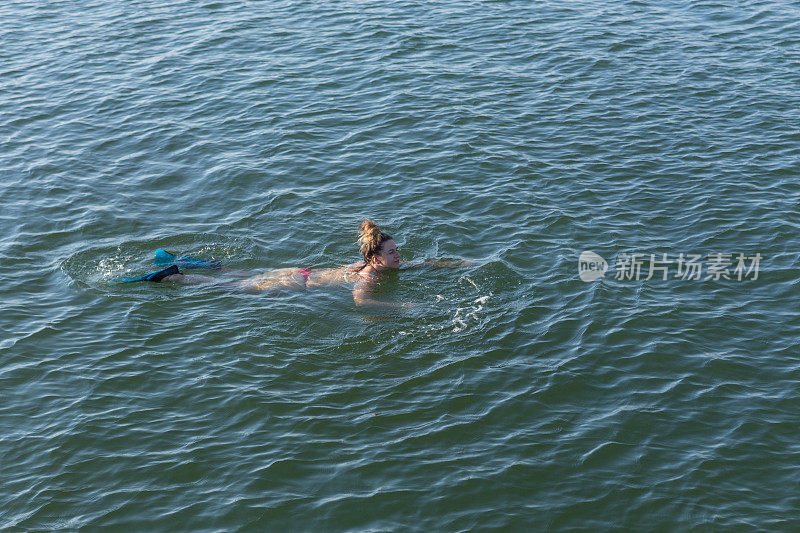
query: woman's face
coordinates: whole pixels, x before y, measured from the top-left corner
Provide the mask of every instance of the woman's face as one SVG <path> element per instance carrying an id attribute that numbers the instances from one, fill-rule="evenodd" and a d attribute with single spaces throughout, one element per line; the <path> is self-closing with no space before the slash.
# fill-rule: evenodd
<path id="1" fill-rule="evenodd" d="M 400 265 L 400 255 L 397 247 L 394 241 L 390 239 L 384 242 L 380 252 L 372 256 L 371 261 L 372 266 L 379 270 L 384 269 L 397 269 Z"/>

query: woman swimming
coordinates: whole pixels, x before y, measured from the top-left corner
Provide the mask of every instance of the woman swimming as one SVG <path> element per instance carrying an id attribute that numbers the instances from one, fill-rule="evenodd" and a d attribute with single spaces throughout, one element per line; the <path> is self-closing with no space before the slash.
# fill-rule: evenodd
<path id="1" fill-rule="evenodd" d="M 201 275 L 184 274 L 176 264 L 157 272 L 138 278 L 126 280 L 133 281 L 171 282 L 189 284 L 214 284 L 225 285 L 245 292 L 259 292 L 283 288 L 313 288 L 337 284 L 354 282 L 352 293 L 355 304 L 379 307 L 410 307 L 410 304 L 381 302 L 370 297 L 382 275 L 387 272 L 399 269 L 401 265 L 399 250 L 392 237 L 384 232 L 371 220 L 364 220 L 359 227 L 359 243 L 363 261 L 341 267 L 328 269 L 288 268 L 273 270 L 253 276 L 246 272 L 229 270 L 225 272 L 235 276 L 249 276 L 245 279 L 233 280 Z M 405 263 L 405 267 L 415 267 L 425 265 L 445 267 L 464 266 L 466 262 L 453 263 L 441 262 L 425 262 Z M 219 268 L 219 263 L 213 263 L 213 268 Z M 192 258 L 183 258 L 195 261 L 203 261 Z M 190 269 L 189 263 L 184 263 Z"/>

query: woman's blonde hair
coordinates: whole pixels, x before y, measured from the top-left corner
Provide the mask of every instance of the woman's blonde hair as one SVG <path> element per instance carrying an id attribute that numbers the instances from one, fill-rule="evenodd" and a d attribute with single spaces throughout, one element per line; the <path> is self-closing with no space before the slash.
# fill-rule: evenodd
<path id="1" fill-rule="evenodd" d="M 359 236 L 358 241 L 364 261 L 368 263 L 373 256 L 380 253 L 384 242 L 392 240 L 391 236 L 381 231 L 375 222 L 366 218 L 361 223 L 359 227 Z"/>

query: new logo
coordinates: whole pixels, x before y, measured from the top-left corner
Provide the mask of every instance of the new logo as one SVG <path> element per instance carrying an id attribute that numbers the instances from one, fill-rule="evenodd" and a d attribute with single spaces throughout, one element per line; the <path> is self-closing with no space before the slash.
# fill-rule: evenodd
<path id="1" fill-rule="evenodd" d="M 578 271 L 581 280 L 585 282 L 591 282 L 603 277 L 608 269 L 608 264 L 604 258 L 594 252 L 588 251 L 584 251 L 580 254 L 579 259 Z"/>

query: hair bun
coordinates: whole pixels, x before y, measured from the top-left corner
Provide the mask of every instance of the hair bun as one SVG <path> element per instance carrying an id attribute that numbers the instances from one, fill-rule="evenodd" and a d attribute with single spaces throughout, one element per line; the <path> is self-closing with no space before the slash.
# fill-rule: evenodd
<path id="1" fill-rule="evenodd" d="M 381 231 L 375 222 L 369 219 L 364 219 L 359 226 L 359 235 L 358 242 L 360 245 L 360 250 L 366 262 L 375 254 L 380 252 L 383 242 L 391 239 L 391 236 Z"/>

